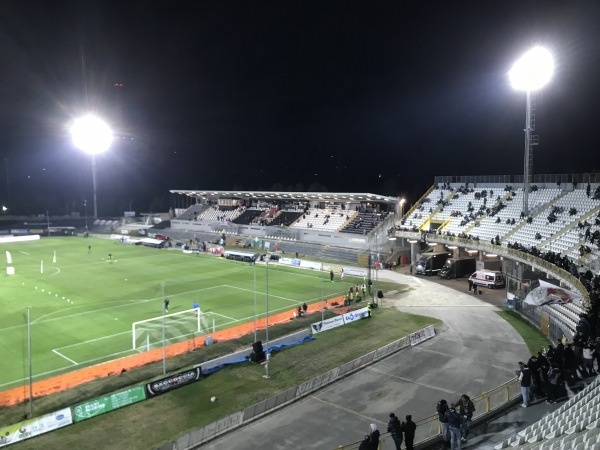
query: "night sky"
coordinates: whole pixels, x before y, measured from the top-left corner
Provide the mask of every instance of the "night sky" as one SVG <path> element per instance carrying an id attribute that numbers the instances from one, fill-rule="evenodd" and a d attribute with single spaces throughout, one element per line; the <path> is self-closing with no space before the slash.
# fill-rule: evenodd
<path id="1" fill-rule="evenodd" d="M 526 94 L 512 90 L 507 75 L 513 62 L 533 45 L 542 44 L 554 53 L 557 68 L 552 82 L 537 95 L 536 133 L 541 137 L 534 158 L 533 173 L 567 173 L 600 172 L 600 6 L 599 2 L 509 1 L 226 1 L 7 1 L 0 4 L 0 201 L 14 213 L 83 213 L 83 200 L 92 198 L 90 157 L 73 147 L 68 131 L 69 121 L 91 110 L 107 120 L 117 136 L 110 150 L 97 158 L 99 215 L 122 214 L 123 210 L 166 211 L 171 204 L 168 189 L 271 190 L 318 190 L 404 195 L 412 204 L 439 175 L 522 174 Z"/>

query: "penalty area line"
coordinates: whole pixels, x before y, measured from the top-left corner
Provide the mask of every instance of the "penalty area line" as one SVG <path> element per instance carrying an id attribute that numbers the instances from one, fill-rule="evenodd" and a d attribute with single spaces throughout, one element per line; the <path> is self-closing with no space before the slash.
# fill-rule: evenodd
<path id="1" fill-rule="evenodd" d="M 69 358 L 61 353 L 57 350 L 56 349 L 52 349 L 52 352 L 61 357 L 65 359 L 75 365 L 80 365 L 77 362 Z"/>

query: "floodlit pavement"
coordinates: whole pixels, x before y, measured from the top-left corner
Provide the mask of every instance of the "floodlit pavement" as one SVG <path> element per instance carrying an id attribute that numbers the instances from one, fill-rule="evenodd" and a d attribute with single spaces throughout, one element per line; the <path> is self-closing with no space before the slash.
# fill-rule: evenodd
<path id="1" fill-rule="evenodd" d="M 438 318 L 444 322 L 433 338 L 412 348 L 400 352 L 277 412 L 267 416 L 205 445 L 202 449 L 335 449 L 341 444 L 348 444 L 361 440 L 367 432 L 370 423 L 374 423 L 385 433 L 390 411 L 402 418 L 411 413 L 415 421 L 434 414 L 437 401 L 443 398 L 450 402 L 457 400 L 463 392 L 473 397 L 491 389 L 511 379 L 519 361 L 530 357 L 528 350 L 519 334 L 496 313 L 504 302 L 504 291 L 483 290 L 483 295 L 470 295 L 465 280 L 440 281 L 399 272 L 381 271 L 378 278 L 408 284 L 412 289 L 408 292 L 383 298 L 384 306 L 395 307 L 402 311 Z M 383 450 L 394 448 L 393 441 L 387 440 Z M 470 441 L 469 448 L 481 448 Z M 501 438 L 492 440 L 498 444 Z"/>

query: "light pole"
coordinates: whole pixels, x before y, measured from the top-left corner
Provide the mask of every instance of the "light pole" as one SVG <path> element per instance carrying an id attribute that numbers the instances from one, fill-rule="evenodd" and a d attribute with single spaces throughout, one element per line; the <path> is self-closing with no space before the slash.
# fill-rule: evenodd
<path id="1" fill-rule="evenodd" d="M 269 347 L 269 325 L 268 321 L 269 317 L 269 293 L 268 289 L 269 285 L 268 276 L 268 261 L 266 261 L 266 309 L 266 344 L 265 348 L 266 356 L 265 371 L 265 375 L 263 375 L 263 378 L 268 379 L 270 378 L 269 373 L 269 364 L 270 360 Z"/>
<path id="2" fill-rule="evenodd" d="M 375 233 L 376 243 L 375 254 L 376 258 L 374 263 L 375 273 L 375 287 L 373 299 L 373 303 L 376 304 L 376 298 L 378 290 L 378 267 L 380 266 L 379 255 L 379 246 L 378 241 L 379 237 L 379 233 Z"/>
<path id="3" fill-rule="evenodd" d="M 254 341 L 252 342 L 257 342 L 257 338 L 256 317 L 256 264 L 255 261 L 253 265 L 254 277 Z"/>
<path id="4" fill-rule="evenodd" d="M 94 115 L 88 115 L 75 120 L 71 128 L 71 133 L 73 142 L 76 147 L 91 155 L 93 189 L 94 219 L 98 218 L 97 207 L 97 193 L 96 170 L 96 162 L 95 155 L 106 151 L 110 146 L 113 137 L 112 132 L 106 123 Z"/>
<path id="5" fill-rule="evenodd" d="M 403 212 L 404 204 L 406 201 L 406 199 L 405 198 L 401 198 L 399 203 L 400 205 L 401 213 L 400 217 L 400 221 L 402 221 L 404 213 L 403 215 Z"/>
<path id="6" fill-rule="evenodd" d="M 527 96 L 526 107 L 525 142 L 524 161 L 524 171 L 523 188 L 524 192 L 523 201 L 523 213 L 527 216 L 529 211 L 528 204 L 528 195 L 530 186 L 532 167 L 532 146 L 537 144 L 537 136 L 532 136 L 530 132 L 535 131 L 535 117 L 531 93 L 542 88 L 551 80 L 554 69 L 554 64 L 552 55 L 548 50 L 542 47 L 535 47 L 526 53 L 518 60 L 515 63 L 509 72 L 509 76 L 513 89 L 526 91 Z"/>
<path id="7" fill-rule="evenodd" d="M 321 323 L 323 323 L 324 319 L 324 311 L 325 307 L 324 300 L 324 281 L 323 274 L 324 276 L 323 269 L 323 262 L 321 262 L 321 308 L 322 312 Z"/>
<path id="8" fill-rule="evenodd" d="M 87 200 L 84 200 L 85 218 L 85 227 L 86 233 L 88 230 L 88 224 L 87 207 Z"/>

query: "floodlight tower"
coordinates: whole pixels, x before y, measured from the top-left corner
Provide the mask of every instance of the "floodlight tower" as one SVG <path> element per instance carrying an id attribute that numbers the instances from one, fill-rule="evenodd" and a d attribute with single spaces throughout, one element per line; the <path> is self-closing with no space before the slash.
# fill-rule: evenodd
<path id="1" fill-rule="evenodd" d="M 523 203 L 523 212 L 527 216 L 529 212 L 528 203 L 528 195 L 530 186 L 532 167 L 532 146 L 537 145 L 539 137 L 531 135 L 531 131 L 535 131 L 535 117 L 534 110 L 532 106 L 532 92 L 540 89 L 544 86 L 551 80 L 554 69 L 554 64 L 552 55 L 548 50 L 542 47 L 534 47 L 517 60 L 510 71 L 509 76 L 512 86 L 516 90 L 525 90 L 527 95 L 526 112 L 525 137 L 524 170 L 523 188 L 524 192 Z"/>
<path id="2" fill-rule="evenodd" d="M 400 220 L 402 220 L 404 213 L 404 205 L 406 201 L 406 199 L 405 198 L 401 198 L 399 202 L 400 208 Z"/>
<path id="3" fill-rule="evenodd" d="M 93 195 L 94 219 L 98 218 L 97 207 L 96 161 L 94 155 L 104 152 L 109 148 L 113 138 L 112 132 L 106 123 L 96 116 L 92 115 L 88 115 L 75 120 L 71 128 L 71 133 L 73 142 L 76 147 L 91 155 L 93 190 Z"/>

